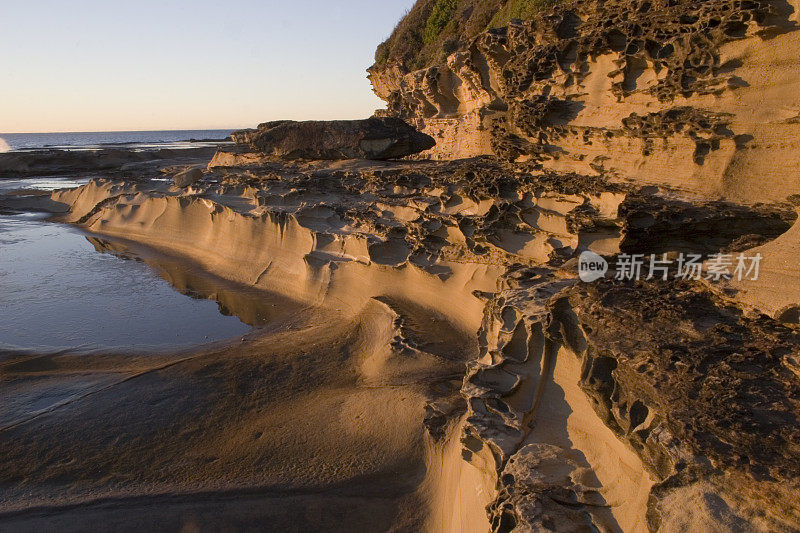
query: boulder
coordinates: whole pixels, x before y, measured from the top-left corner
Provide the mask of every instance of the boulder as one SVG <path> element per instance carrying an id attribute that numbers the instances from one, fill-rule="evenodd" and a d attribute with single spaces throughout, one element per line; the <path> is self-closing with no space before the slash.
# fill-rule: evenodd
<path id="1" fill-rule="evenodd" d="M 373 117 L 365 120 L 345 121 L 308 121 L 300 122 L 283 120 L 260 124 L 256 129 L 239 130 L 230 136 L 236 143 L 248 145 L 251 149 L 268 155 L 286 159 L 368 159 L 381 160 L 398 158 L 418 153 L 436 146 L 433 138 L 416 130 L 400 119 L 384 117 Z"/>
<path id="2" fill-rule="evenodd" d="M 196 168 L 190 168 L 174 175 L 173 182 L 177 187 L 187 187 L 195 183 L 201 179 L 203 175 L 202 169 L 194 167 Z"/>

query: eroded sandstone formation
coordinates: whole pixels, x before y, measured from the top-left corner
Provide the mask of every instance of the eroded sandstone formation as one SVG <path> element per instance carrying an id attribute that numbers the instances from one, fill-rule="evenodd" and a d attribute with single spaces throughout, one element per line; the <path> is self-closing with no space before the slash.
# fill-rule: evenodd
<path id="1" fill-rule="evenodd" d="M 605 174 L 623 179 L 672 185 L 710 195 L 748 201 L 779 199 L 799 191 L 798 120 L 800 109 L 798 57 L 797 4 L 779 0 L 705 0 L 701 2 L 662 0 L 564 2 L 525 21 L 486 31 L 439 63 L 412 72 L 402 63 L 375 64 L 369 71 L 375 91 L 389 106 L 378 114 L 403 118 L 435 138 L 438 146 L 422 156 L 447 158 L 491 154 L 510 160 L 534 160 L 544 168 Z"/>
<path id="2" fill-rule="evenodd" d="M 796 213 L 791 203 L 740 205 L 716 201 L 690 201 L 671 190 L 615 183 L 598 176 L 544 172 L 535 165 L 480 158 L 449 162 L 304 162 L 212 167 L 199 182 L 182 189 L 165 184 L 95 181 L 79 189 L 55 193 L 53 200 L 71 206 L 68 219 L 102 236 L 122 237 L 175 253 L 232 282 L 280 293 L 343 324 L 358 323 L 359 341 L 347 350 L 359 387 L 402 387 L 405 380 L 432 379 L 417 416 L 424 421 L 427 473 L 414 494 L 427 505 L 417 527 L 440 531 L 680 530 L 686 524 L 708 529 L 793 530 L 799 526 L 797 456 L 800 340 L 788 314 L 767 315 L 741 305 L 734 288 L 708 281 L 612 280 L 582 283 L 575 273 L 575 254 L 588 249 L 612 259 L 619 253 L 718 253 L 794 242 Z M 765 260 L 764 271 L 780 270 L 781 265 Z M 335 432 L 337 419 L 326 421 Z"/>
<path id="3" fill-rule="evenodd" d="M 539 268 L 513 271 L 502 285 L 507 287 L 488 308 L 481 334 L 488 338 L 484 356 L 468 374 L 464 389 L 469 407 L 464 443 L 470 454 L 488 445 L 497 462 L 499 492 L 489 509 L 494 531 L 559 530 L 574 528 L 676 530 L 681 522 L 700 528 L 792 531 L 797 525 L 798 474 L 796 467 L 798 421 L 797 332 L 765 317 L 749 317 L 698 285 L 656 282 L 577 284 Z M 637 472 L 630 464 L 617 473 L 616 486 L 626 491 L 623 499 L 597 489 L 608 475 L 598 457 L 615 446 L 587 427 L 576 401 L 569 401 L 572 412 L 564 414 L 568 441 L 553 430 L 552 410 L 558 409 L 558 398 L 544 396 L 553 383 L 559 384 L 568 400 L 571 394 L 583 393 L 602 423 L 640 459 Z M 650 493 L 638 510 L 625 510 L 638 495 Z M 608 504 L 620 506 L 612 520 L 606 512 Z M 674 508 L 689 500 L 696 502 L 690 509 Z"/>

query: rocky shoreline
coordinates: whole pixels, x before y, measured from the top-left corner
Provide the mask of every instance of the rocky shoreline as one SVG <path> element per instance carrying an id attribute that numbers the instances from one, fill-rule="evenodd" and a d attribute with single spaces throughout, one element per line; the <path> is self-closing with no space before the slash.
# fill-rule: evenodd
<path id="1" fill-rule="evenodd" d="M 404 422 L 417 440 L 409 467 L 427 472 L 400 492 L 427 504 L 405 518 L 431 529 L 557 529 L 555 523 L 610 530 L 674 529 L 681 523 L 753 523 L 769 529 L 791 531 L 800 521 L 793 495 L 798 490 L 793 447 L 798 434 L 797 324 L 784 313 L 746 307 L 730 285 L 705 281 L 674 283 L 655 280 L 580 282 L 574 254 L 589 249 L 611 260 L 625 253 L 695 252 L 705 254 L 789 244 L 796 215 L 791 203 L 749 206 L 685 199 L 675 191 L 614 183 L 597 177 L 542 172 L 528 165 L 481 158 L 447 162 L 286 161 L 274 160 L 240 167 L 211 165 L 184 188 L 166 181 L 100 179 L 76 189 L 57 190 L 44 208 L 100 237 L 123 238 L 171 255 L 235 283 L 280 294 L 305 307 L 283 334 L 269 328 L 220 352 L 244 365 L 279 335 L 290 341 L 333 321 L 359 332 L 343 340 L 347 396 L 368 394 L 374 388 L 420 395 Z M 5 428 L 3 440 L 36 450 L 40 432 L 55 424 L 73 425 L 60 409 L 41 417 L 42 429 Z M 2 364 L 5 376 L 53 376 L 53 370 L 36 369 L 30 356 L 6 356 Z M 182 440 L 183 411 L 172 408 L 161 415 L 177 432 L 156 446 L 169 456 Z M 68 468 L 67 480 L 97 463 L 107 442 L 82 447 L 82 459 Z M 121 487 L 97 478 L 90 492 L 117 498 Z M 23 508 L 36 504 L 12 490 L 3 497 L 19 505 L 13 515 L 27 521 Z M 290 488 L 301 479 L 277 466 L 259 485 L 283 478 Z M 340 434 L 343 420 L 326 416 L 315 419 L 315 427 Z M 314 344 L 324 359 L 336 343 L 314 333 Z M 440 509 L 487 508 L 471 518 L 434 511 Z M 343 458 L 358 456 L 348 443 L 336 441 L 334 452 Z M 212 372 L 204 355 L 191 356 L 196 373 Z M 40 475 L 18 465 L 12 478 L 33 481 Z M 316 385 L 297 377 L 298 393 L 316 395 Z M 253 474 L 238 460 L 227 464 L 249 480 Z M 143 465 L 137 481 L 145 489 L 153 472 Z M 25 456 L 7 452 L 3 463 L 10 469 Z M 687 498 L 706 502 L 687 510 L 675 506 Z M 207 487 L 196 479 L 178 492 Z M 253 463 L 270 448 L 254 447 Z M 232 477 L 224 490 L 245 488 Z M 146 385 L 125 402 L 153 391 Z M 781 267 L 764 260 L 763 272 Z M 278 441 L 284 430 L 269 426 Z M 280 399 L 264 403 L 280 410 Z M 93 429 L 92 414 L 82 426 Z M 398 507 L 386 519 L 398 520 Z"/>
<path id="2" fill-rule="evenodd" d="M 422 0 L 386 42 L 369 78 L 388 108 L 363 121 L 270 122 L 232 134 L 232 143 L 192 150 L 1 153 L 0 180 L 68 173 L 89 183 L 55 191 L 1 190 L 0 213 L 40 211 L 87 231 L 97 249 L 166 257 L 253 292 L 209 296 L 252 317 L 247 298 L 279 296 L 287 306 L 241 339 L 162 354 L 0 352 L 0 394 L 16 394 L 25 416 L 0 428 L 0 529 L 35 531 L 54 524 L 76 532 L 99 520 L 124 530 L 193 528 L 352 531 L 800 531 L 800 267 L 798 263 L 800 190 L 797 4 L 773 0 L 559 2 L 527 18 L 465 37 L 477 4 L 459 0 L 460 11 L 440 31 L 459 37 L 428 65 L 399 53 L 406 30 L 442 11 L 439 0 Z M 175 266 L 175 288 L 190 290 Z"/>

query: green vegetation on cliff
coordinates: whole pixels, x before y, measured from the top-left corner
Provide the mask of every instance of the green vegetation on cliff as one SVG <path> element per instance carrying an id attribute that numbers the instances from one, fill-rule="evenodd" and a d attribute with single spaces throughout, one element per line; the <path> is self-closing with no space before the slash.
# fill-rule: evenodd
<path id="1" fill-rule="evenodd" d="M 458 6 L 458 0 L 437 0 L 432 12 L 428 18 L 426 24 L 423 34 L 423 43 L 428 44 L 436 41 L 441 33 L 450 22 Z"/>
<path id="2" fill-rule="evenodd" d="M 389 63 L 397 63 L 409 70 L 422 68 L 442 59 L 466 44 L 477 35 L 491 28 L 506 26 L 512 19 L 530 19 L 539 12 L 556 4 L 561 0 L 419 0 L 400 21 L 389 38 L 378 46 L 375 56 L 376 66 L 382 67 Z"/>
<path id="3" fill-rule="evenodd" d="M 532 18 L 541 11 L 554 6 L 559 3 L 559 0 L 509 0 L 504 7 L 498 10 L 495 14 L 490 23 L 490 27 L 501 27 L 507 25 L 511 20 L 516 19 L 527 20 Z"/>

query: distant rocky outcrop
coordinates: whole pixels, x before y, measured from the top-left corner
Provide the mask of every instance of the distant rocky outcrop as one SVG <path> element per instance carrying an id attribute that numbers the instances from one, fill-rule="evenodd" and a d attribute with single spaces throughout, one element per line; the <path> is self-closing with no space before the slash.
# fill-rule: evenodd
<path id="1" fill-rule="evenodd" d="M 237 144 L 246 145 L 252 149 L 263 154 L 284 159 L 365 159 L 382 160 L 399 158 L 421 152 L 436 146 L 433 138 L 415 129 L 402 120 L 395 118 L 379 118 L 373 117 L 365 120 L 343 121 L 309 121 L 299 122 L 286 120 L 269 122 L 261 124 L 255 129 L 241 130 L 233 133 L 231 137 Z"/>
<path id="2" fill-rule="evenodd" d="M 145 171 L 160 167 L 165 161 L 173 162 L 190 163 L 206 160 L 216 151 L 216 146 L 181 149 L 136 150 L 132 149 L 65 150 L 61 149 L 53 149 L 0 153 L 0 178 L 65 174 L 96 171 L 115 172 L 135 171 L 140 175 Z"/>

